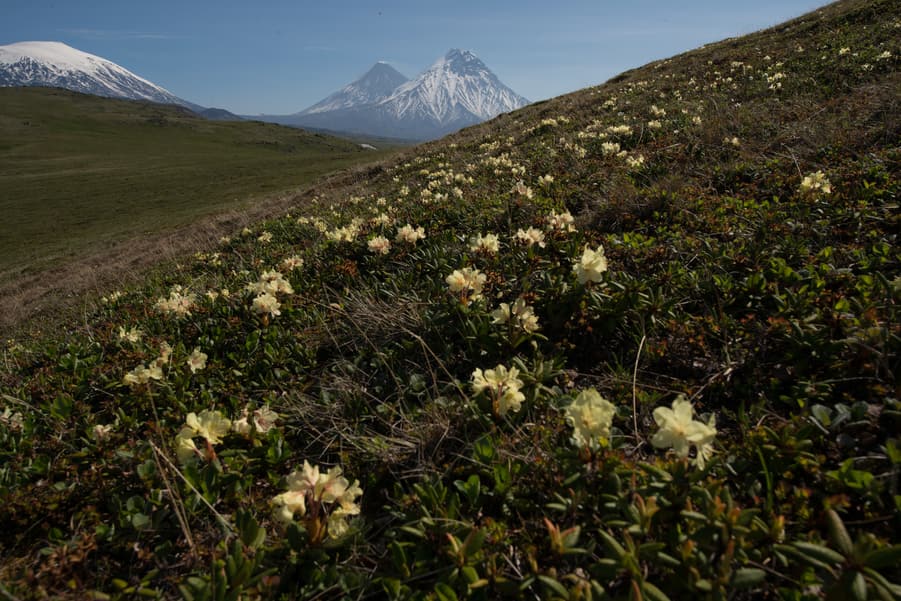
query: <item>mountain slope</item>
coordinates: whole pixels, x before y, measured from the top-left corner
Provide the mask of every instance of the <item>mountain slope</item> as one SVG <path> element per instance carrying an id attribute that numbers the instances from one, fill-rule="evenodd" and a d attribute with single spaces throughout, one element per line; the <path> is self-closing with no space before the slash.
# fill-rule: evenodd
<path id="1" fill-rule="evenodd" d="M 177 104 L 194 109 L 199 107 L 177 97 L 167 90 L 106 59 L 80 51 L 60 42 L 35 42 L 16 43 L 0 47 L 0 87 L 24 86 L 57 87 L 77 92 L 107 97 L 137 100 L 144 100 L 166 104 Z"/>
<path id="2" fill-rule="evenodd" d="M 901 4 L 888 0 L 845 0 L 766 31 L 712 45 L 624 73 L 607 83 L 506 114 L 369 168 L 329 179 L 298 199 L 289 217 L 274 217 L 98 307 L 58 337 L 7 346 L 8 374 L 0 374 L 5 430 L 0 430 L 1 579 L 12 596 L 77 598 L 96 588 L 112 599 L 132 595 L 187 598 L 336 599 L 898 599 L 901 528 L 898 493 L 901 349 L 901 271 L 898 200 L 901 195 L 901 63 L 897 47 Z"/>
<path id="3" fill-rule="evenodd" d="M 334 95 L 335 99 L 324 101 L 297 115 L 266 118 L 284 124 L 389 137 L 423 140 L 432 139 L 526 105 L 528 101 L 503 84 L 474 53 L 454 49 L 450 51 L 417 77 L 400 85 L 377 101 L 363 101 L 362 96 L 350 97 L 340 92 Z"/>

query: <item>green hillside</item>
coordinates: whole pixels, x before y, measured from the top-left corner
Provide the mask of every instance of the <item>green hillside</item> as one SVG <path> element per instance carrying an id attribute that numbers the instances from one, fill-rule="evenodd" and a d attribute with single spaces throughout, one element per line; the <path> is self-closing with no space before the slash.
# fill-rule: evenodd
<path id="1" fill-rule="evenodd" d="M 180 107 L 107 99 L 55 89 L 35 88 L 0 88 L 0 208 L 5 226 L 0 241 L 0 283 L 101 250 L 115 242 L 188 224 L 206 215 L 240 207 L 273 194 L 297 190 L 323 174 L 378 156 L 350 141 L 257 122 L 207 121 Z"/>
<path id="2" fill-rule="evenodd" d="M 845 0 L 767 31 L 709 46 L 624 73 L 605 84 L 531 106 L 313 187 L 287 215 L 260 222 L 133 289 L 108 293 L 95 310 L 56 335 L 7 343 L 0 392 L 0 593 L 8 599 L 555 599 L 901 599 L 901 386 L 901 267 L 898 198 L 901 179 L 901 3 L 886 0 Z"/>

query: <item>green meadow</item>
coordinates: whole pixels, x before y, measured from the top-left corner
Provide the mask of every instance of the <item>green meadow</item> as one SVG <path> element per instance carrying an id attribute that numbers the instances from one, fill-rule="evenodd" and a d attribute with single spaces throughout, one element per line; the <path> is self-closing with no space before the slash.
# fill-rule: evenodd
<path id="1" fill-rule="evenodd" d="M 247 206 L 276 194 L 295 192 L 323 175 L 358 163 L 376 160 L 383 152 L 364 151 L 356 142 L 258 122 L 209 122 L 177 107 L 93 97 L 56 89 L 30 88 L 0 88 L 0 212 L 3 224 L 0 234 L 0 283 L 106 249 L 110 244 L 191 224 L 199 218 Z"/>

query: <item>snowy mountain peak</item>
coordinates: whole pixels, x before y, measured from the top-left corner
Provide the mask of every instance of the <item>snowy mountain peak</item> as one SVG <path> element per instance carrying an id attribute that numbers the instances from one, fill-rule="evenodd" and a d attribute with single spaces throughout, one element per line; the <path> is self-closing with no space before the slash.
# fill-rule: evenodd
<path id="1" fill-rule="evenodd" d="M 389 96 L 397 87 L 406 82 L 407 78 L 385 62 L 379 61 L 358 79 L 317 103 L 298 113 L 300 115 L 306 115 L 344 109 L 378 102 Z"/>
<path id="2" fill-rule="evenodd" d="M 104 58 L 78 50 L 60 42 L 50 41 L 29 41 L 0 46 L 0 87 L 21 86 L 57 87 L 83 93 L 109 97 L 142 100 L 193 107 L 190 103 L 180 99 L 167 90 Z"/>
<path id="3" fill-rule="evenodd" d="M 462 120 L 469 120 L 469 124 L 489 119 L 503 112 L 507 112 L 528 104 L 528 100 L 520 96 L 500 81 L 473 52 L 453 48 L 416 78 L 399 87 L 390 97 L 380 103 L 400 118 L 410 115 L 426 116 L 441 124 Z"/>

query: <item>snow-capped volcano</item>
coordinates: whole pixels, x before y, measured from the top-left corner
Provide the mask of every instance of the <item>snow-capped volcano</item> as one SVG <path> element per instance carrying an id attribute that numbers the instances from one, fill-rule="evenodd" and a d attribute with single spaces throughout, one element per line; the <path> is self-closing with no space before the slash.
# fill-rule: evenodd
<path id="1" fill-rule="evenodd" d="M 315 104 L 299 113 L 303 115 L 312 114 L 344 109 L 378 102 L 388 97 L 401 85 L 408 81 L 406 77 L 385 62 L 378 62 L 360 78 Z"/>
<path id="2" fill-rule="evenodd" d="M 381 86 L 376 94 L 365 95 L 360 92 L 363 87 L 356 85 L 368 78 L 369 74 L 322 101 L 300 113 L 281 117 L 269 116 L 263 119 L 291 125 L 370 135 L 420 140 L 433 139 L 526 105 L 529 101 L 516 93 L 500 81 L 474 53 L 454 48 L 413 80 L 402 82 L 387 94 Z"/>
<path id="3" fill-rule="evenodd" d="M 475 54 L 469 51 L 452 49 L 416 78 L 400 86 L 391 96 L 380 103 L 382 108 L 401 119 L 410 118 L 430 120 L 442 126 L 460 121 L 469 121 L 460 127 L 492 118 L 500 113 L 510 111 L 528 104 L 528 100 L 517 94 L 498 79 Z"/>
<path id="4" fill-rule="evenodd" d="M 148 101 L 186 106 L 193 109 L 199 107 L 177 97 L 167 90 L 106 59 L 80 51 L 60 42 L 32 41 L 0 46 L 0 87 L 21 86 L 58 87 L 78 92 L 108 97 Z"/>

